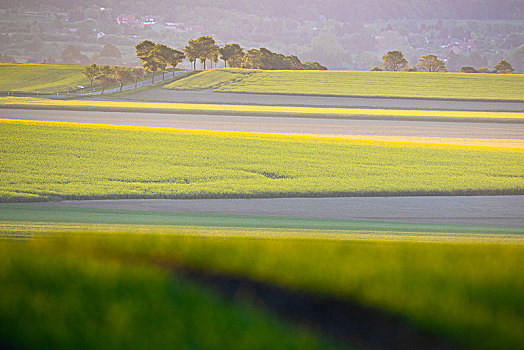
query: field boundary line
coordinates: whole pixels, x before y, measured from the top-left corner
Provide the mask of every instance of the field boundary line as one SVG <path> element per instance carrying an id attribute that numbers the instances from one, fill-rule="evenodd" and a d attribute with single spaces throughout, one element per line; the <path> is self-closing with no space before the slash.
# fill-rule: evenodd
<path id="1" fill-rule="evenodd" d="M 410 116 L 378 115 L 361 114 L 347 115 L 313 113 L 264 112 L 266 111 L 256 112 L 245 111 L 182 109 L 136 107 L 90 106 L 68 106 L 59 105 L 53 106 L 25 104 L 13 104 L 9 105 L 0 103 L 0 109 L 42 110 L 92 111 L 103 112 L 157 113 L 164 114 L 208 115 L 223 115 L 253 117 L 294 118 L 330 119 L 349 120 L 399 120 L 404 121 L 449 122 L 490 123 L 524 124 L 524 118 L 459 117 Z M 502 113 L 514 113 L 512 112 L 499 112 Z"/>
<path id="2" fill-rule="evenodd" d="M 524 103 L 524 99 L 484 99 L 480 98 L 476 99 L 456 98 L 423 97 L 400 96 L 368 95 L 349 95 L 327 94 L 286 93 L 266 92 L 253 92 L 245 91 L 223 90 L 213 90 L 213 92 L 218 93 L 250 94 L 255 95 L 272 95 L 295 96 L 323 97 L 356 98 L 374 99 L 379 98 L 385 99 L 400 100 L 404 99 L 409 100 L 417 100 L 440 101 L 475 102 L 496 102 L 519 103 Z M 191 90 L 187 89 L 174 89 L 164 88 L 169 90 L 192 91 L 202 91 L 207 89 L 195 89 Z"/>

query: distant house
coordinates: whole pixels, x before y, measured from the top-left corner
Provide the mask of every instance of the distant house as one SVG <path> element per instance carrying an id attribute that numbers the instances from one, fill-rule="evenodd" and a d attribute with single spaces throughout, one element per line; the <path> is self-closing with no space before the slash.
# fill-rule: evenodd
<path id="1" fill-rule="evenodd" d="M 144 20 L 142 24 L 145 25 L 153 25 L 157 23 L 159 18 L 160 17 L 156 16 L 147 15 Z"/>
<path id="2" fill-rule="evenodd" d="M 116 18 L 116 22 L 119 24 L 128 24 L 135 25 L 140 24 L 141 21 L 136 16 L 132 15 L 121 15 Z"/>

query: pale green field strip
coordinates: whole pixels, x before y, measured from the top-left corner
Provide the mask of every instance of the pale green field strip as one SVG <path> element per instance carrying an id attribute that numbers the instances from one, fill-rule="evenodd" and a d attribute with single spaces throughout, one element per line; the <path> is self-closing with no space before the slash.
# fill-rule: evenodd
<path id="1" fill-rule="evenodd" d="M 521 149 L 361 140 L 352 140 L 299 136 L 280 136 L 250 133 L 183 130 L 160 128 L 11 120 L 2 120 L 0 126 L 0 200 L 5 201 L 33 201 L 69 199 L 180 198 L 313 197 L 419 195 L 503 195 L 524 193 L 524 153 Z"/>
<path id="2" fill-rule="evenodd" d="M 92 100 L 62 100 L 22 97 L 2 97 L 0 101 L 0 108 L 54 109 L 112 111 L 144 111 L 172 113 L 222 114 L 226 115 L 299 116 L 320 118 L 325 117 L 352 118 L 367 118 L 372 119 L 377 118 L 400 119 L 433 120 L 490 121 L 505 121 L 520 122 L 524 121 L 524 113 L 514 112 L 486 112 L 452 111 L 407 110 L 385 109 L 363 109 L 307 107 L 271 106 L 232 105 L 210 104 L 198 104 L 147 102 L 104 101 Z"/>
<path id="3" fill-rule="evenodd" d="M 90 87 L 90 81 L 81 73 L 85 65 L 49 64 L 22 64 L 0 63 L 0 91 L 19 91 L 49 93 L 55 93 L 59 91 L 67 91 L 71 86 L 74 90 L 79 86 Z"/>
<path id="4" fill-rule="evenodd" d="M 41 329 L 41 318 L 33 318 L 35 303 L 24 304 L 35 295 L 50 295 L 49 291 L 70 291 L 66 284 L 61 288 L 45 288 L 49 281 L 62 278 L 61 266 L 69 266 L 63 262 L 81 261 L 83 267 L 95 262 L 132 266 L 152 266 L 155 262 L 172 271 L 185 266 L 229 276 L 244 277 L 290 289 L 337 297 L 399 316 L 414 325 L 417 329 L 447 340 L 461 347 L 480 349 L 521 348 L 524 343 L 524 326 L 523 311 L 524 280 L 521 275 L 524 248 L 522 244 L 452 243 L 432 242 L 396 242 L 376 240 L 329 240 L 314 238 L 283 238 L 278 235 L 270 239 L 232 235 L 203 236 L 186 230 L 186 235 L 160 234 L 100 234 L 88 228 L 82 236 L 65 231 L 45 236 L 36 235 L 25 242 L 0 242 L 3 271 L 2 280 L 2 307 L 28 305 L 26 313 L 18 313 L 19 327 L 31 319 L 31 328 Z M 86 276 L 102 276 L 107 269 L 101 268 L 74 280 L 72 287 L 88 285 L 92 280 Z M 43 270 L 33 262 L 41 256 L 48 256 L 51 263 Z M 16 272 L 24 276 L 34 276 L 29 280 L 12 279 Z M 94 298 L 83 298 L 89 306 Z M 33 278 L 48 282 L 30 283 Z M 79 300 L 72 295 L 66 300 Z M 133 306 L 142 298 L 134 298 Z M 61 309 L 60 316 L 67 310 Z"/>
<path id="5" fill-rule="evenodd" d="M 215 91 L 253 93 L 348 96 L 367 96 L 444 99 L 487 100 L 524 100 L 524 76 L 520 75 L 478 74 L 454 73 L 370 72 L 342 71 L 261 71 L 255 70 L 223 69 L 206 71 L 166 86 L 166 88 L 186 90 L 197 90 L 214 89 Z"/>
<path id="6" fill-rule="evenodd" d="M 190 213 L 175 213 L 148 211 L 62 207 L 55 207 L 30 204 L 0 204 L 0 236 L 23 236 L 29 233 L 46 233 L 58 231 L 71 232 L 78 232 L 94 230 L 101 232 L 145 232 L 183 234 L 192 231 L 204 235 L 231 235 L 261 237 L 319 237 L 327 239 L 370 239 L 455 242 L 487 242 L 491 243 L 504 242 L 524 243 L 524 227 L 516 227 L 430 224 L 374 221 L 261 216 Z"/>

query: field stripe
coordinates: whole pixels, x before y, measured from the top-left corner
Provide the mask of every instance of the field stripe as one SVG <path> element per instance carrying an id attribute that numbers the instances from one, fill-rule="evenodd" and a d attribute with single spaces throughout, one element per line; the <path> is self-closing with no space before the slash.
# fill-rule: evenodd
<path id="1" fill-rule="evenodd" d="M 520 121 L 524 120 L 524 113 L 514 112 L 441 111 L 423 110 L 407 110 L 381 109 L 306 107 L 274 106 L 232 105 L 175 103 L 153 102 L 133 102 L 86 100 L 58 100 L 18 97 L 5 97 L 0 99 L 0 107 L 43 108 L 74 108 L 83 109 L 88 108 L 118 110 L 129 110 L 136 109 L 140 110 L 163 111 L 174 113 L 186 113 L 190 112 L 209 113 L 224 113 L 274 115 L 317 116 L 317 117 L 328 116 L 344 117 L 397 118 L 457 119 L 474 120 L 484 120 L 488 119 Z"/>
<path id="2" fill-rule="evenodd" d="M 226 136 L 247 137 L 269 137 L 283 139 L 312 139 L 338 141 L 351 141 L 364 144 L 378 143 L 387 144 L 407 145 L 412 144 L 434 146 L 472 147 L 477 148 L 494 148 L 509 151 L 521 151 L 524 147 L 524 140 L 514 139 L 482 139 L 427 137 L 407 136 L 333 135 L 305 134 L 269 133 L 208 130 L 182 129 L 176 128 L 124 125 L 102 124 L 50 121 L 15 119 L 0 118 L 0 123 L 26 125 L 55 126 L 62 126 L 76 128 L 99 129 L 109 129 L 182 134 Z"/>

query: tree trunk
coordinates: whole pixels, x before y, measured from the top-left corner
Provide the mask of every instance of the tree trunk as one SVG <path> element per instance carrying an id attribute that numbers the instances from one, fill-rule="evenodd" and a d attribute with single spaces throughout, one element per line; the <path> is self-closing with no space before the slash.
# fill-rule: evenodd
<path id="1" fill-rule="evenodd" d="M 164 80 L 165 76 L 165 71 L 162 71 L 162 82 Z"/>
<path id="2" fill-rule="evenodd" d="M 120 92 L 121 92 L 123 88 L 123 84 L 121 82 L 120 84 Z"/>
<path id="3" fill-rule="evenodd" d="M 92 89 L 93 83 L 93 78 L 91 78 L 90 88 L 91 87 Z"/>
<path id="4" fill-rule="evenodd" d="M 152 85 L 154 83 L 154 79 L 155 75 L 153 71 L 152 81 Z"/>
<path id="5" fill-rule="evenodd" d="M 203 64 L 204 70 L 206 70 L 206 59 L 204 59 Z"/>
<path id="6" fill-rule="evenodd" d="M 103 88 L 101 94 L 102 95 L 103 95 L 105 88 Z"/>
<path id="7" fill-rule="evenodd" d="M 135 83 L 135 88 L 137 88 L 138 78 L 136 78 Z"/>
<path id="8" fill-rule="evenodd" d="M 227 62 L 224 58 L 224 68 L 227 68 Z"/>

